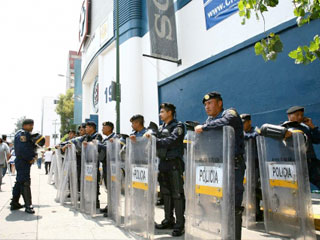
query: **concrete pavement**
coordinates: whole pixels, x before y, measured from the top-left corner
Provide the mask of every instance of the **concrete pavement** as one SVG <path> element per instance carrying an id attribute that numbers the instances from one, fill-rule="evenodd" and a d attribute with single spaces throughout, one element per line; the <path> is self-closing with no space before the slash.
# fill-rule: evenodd
<path id="1" fill-rule="evenodd" d="M 126 230 L 115 226 L 112 221 L 107 218 L 103 218 L 100 214 L 93 218 L 74 210 L 67 204 L 62 206 L 54 200 L 56 196 L 56 189 L 47 183 L 48 176 L 44 174 L 44 169 L 39 170 L 34 164 L 31 171 L 32 175 L 31 187 L 33 203 L 36 213 L 32 215 L 25 213 L 23 208 L 17 211 L 10 211 L 10 203 L 12 184 L 14 184 L 15 176 L 6 175 L 3 180 L 2 191 L 0 194 L 0 240 L 9 239 L 11 240 L 16 239 L 36 239 L 34 240 L 43 239 L 133 239 Z M 243 239 L 284 239 L 280 237 L 267 234 L 265 234 L 263 224 L 261 224 L 258 231 L 251 231 L 243 228 Z M 171 238 L 170 231 L 155 231 L 155 239 L 166 239 Z M 103 208 L 107 203 L 107 196 L 102 186 L 100 200 Z M 159 222 L 163 219 L 163 209 L 156 207 L 156 221 Z M 174 238 L 175 239 L 184 239 L 184 237 Z M 23 203 L 22 198 L 19 203 Z"/>

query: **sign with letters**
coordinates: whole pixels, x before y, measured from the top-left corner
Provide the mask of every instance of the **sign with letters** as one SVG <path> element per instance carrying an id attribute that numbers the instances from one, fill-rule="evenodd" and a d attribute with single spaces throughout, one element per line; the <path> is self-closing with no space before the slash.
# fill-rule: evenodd
<path id="1" fill-rule="evenodd" d="M 282 187 L 289 188 L 298 189 L 297 179 L 296 172 L 296 165 L 293 163 L 276 163 L 270 162 L 269 164 L 268 162 L 269 176 L 269 182 L 270 186 L 277 187 Z"/>
<path id="2" fill-rule="evenodd" d="M 141 189 L 144 190 L 148 190 L 148 167 L 141 167 L 133 166 L 132 169 L 132 184 L 133 188 Z"/>
<path id="3" fill-rule="evenodd" d="M 218 23 L 229 17 L 233 14 L 238 11 L 238 4 L 239 0 L 203 0 L 205 13 L 206 25 L 207 30 L 209 29 Z"/>
<path id="4" fill-rule="evenodd" d="M 93 165 L 91 164 L 86 164 L 85 167 L 85 180 L 91 182 L 93 181 Z"/>
<path id="5" fill-rule="evenodd" d="M 201 194 L 210 195 L 218 197 L 222 197 L 223 195 L 222 187 L 223 179 L 223 173 L 222 164 L 220 167 L 218 164 L 215 166 L 197 166 L 196 169 L 196 193 Z"/>
<path id="6" fill-rule="evenodd" d="M 176 27 L 175 12 L 174 7 L 173 0 L 148 0 L 147 3 L 148 9 L 149 27 L 151 47 L 151 55 L 156 57 L 165 58 L 171 60 L 178 60 L 178 53 L 177 40 Z"/>

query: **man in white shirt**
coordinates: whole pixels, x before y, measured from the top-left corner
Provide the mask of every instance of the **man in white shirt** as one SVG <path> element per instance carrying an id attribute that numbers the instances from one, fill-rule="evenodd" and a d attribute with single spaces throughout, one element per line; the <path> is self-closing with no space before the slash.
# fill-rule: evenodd
<path id="1" fill-rule="evenodd" d="M 1 192 L 2 179 L 3 173 L 3 169 L 6 165 L 6 163 L 10 157 L 10 150 L 7 144 L 0 138 L 0 190 Z"/>
<path id="2" fill-rule="evenodd" d="M 45 167 L 46 175 L 48 174 L 50 170 L 51 164 L 53 153 L 51 150 L 51 148 L 48 148 L 48 149 L 45 153 L 44 157 L 45 161 Z"/>

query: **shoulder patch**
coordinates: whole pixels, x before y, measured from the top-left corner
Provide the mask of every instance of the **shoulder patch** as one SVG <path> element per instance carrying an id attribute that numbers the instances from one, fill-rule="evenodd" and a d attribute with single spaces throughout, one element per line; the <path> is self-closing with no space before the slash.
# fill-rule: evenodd
<path id="1" fill-rule="evenodd" d="M 27 140 L 26 136 L 22 135 L 24 136 L 20 136 L 20 141 L 22 142 L 26 142 Z"/>
<path id="2" fill-rule="evenodd" d="M 236 116 L 234 117 L 238 116 L 237 112 L 235 110 L 231 109 L 227 111 L 229 112 L 227 113 L 229 113 L 234 116 Z"/>
<path id="3" fill-rule="evenodd" d="M 182 135 L 184 131 L 182 127 L 177 127 L 177 129 L 178 135 Z"/>

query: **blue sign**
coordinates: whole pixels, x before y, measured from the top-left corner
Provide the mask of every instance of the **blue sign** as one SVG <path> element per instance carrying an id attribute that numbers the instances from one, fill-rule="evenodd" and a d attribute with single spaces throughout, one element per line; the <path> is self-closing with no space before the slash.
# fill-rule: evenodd
<path id="1" fill-rule="evenodd" d="M 221 21 L 222 21 L 233 14 L 234 13 L 238 11 L 238 4 L 239 0 L 203 0 L 206 19 L 206 26 L 207 30 L 209 29 Z"/>

